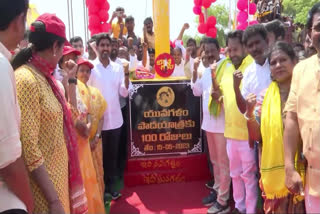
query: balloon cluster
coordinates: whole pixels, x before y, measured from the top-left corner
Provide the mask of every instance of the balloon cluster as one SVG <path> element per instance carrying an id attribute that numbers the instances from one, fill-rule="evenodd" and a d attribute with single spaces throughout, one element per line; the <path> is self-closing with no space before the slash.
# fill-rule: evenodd
<path id="1" fill-rule="evenodd" d="M 210 7 L 212 3 L 216 2 L 216 0 L 194 0 L 194 5 L 193 10 L 194 14 L 199 15 L 199 21 L 198 32 L 202 34 L 206 34 L 206 36 L 214 38 L 216 38 L 217 34 L 217 30 L 216 25 L 217 21 L 215 16 L 209 16 L 205 23 L 204 15 L 202 12 L 202 6 L 207 9 L 208 8 Z"/>
<path id="2" fill-rule="evenodd" d="M 108 22 L 109 16 L 108 12 L 110 8 L 110 6 L 107 0 L 86 0 L 86 4 L 88 9 L 89 22 L 89 26 L 88 27 L 91 33 L 91 36 L 102 32 L 107 32 L 109 31 L 111 27 L 109 23 Z"/>
<path id="3" fill-rule="evenodd" d="M 237 5 L 237 7 L 239 11 L 237 15 L 238 26 L 237 27 L 238 30 L 245 30 L 248 26 L 249 25 L 253 25 L 259 23 L 256 21 L 252 21 L 248 22 L 249 15 L 253 15 L 256 13 L 257 9 L 257 7 L 255 3 L 249 3 L 249 1 L 247 0 L 238 0 Z"/>

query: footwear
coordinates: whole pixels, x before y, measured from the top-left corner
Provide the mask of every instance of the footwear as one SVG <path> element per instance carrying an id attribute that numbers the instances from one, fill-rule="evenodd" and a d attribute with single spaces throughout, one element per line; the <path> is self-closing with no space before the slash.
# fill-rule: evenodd
<path id="1" fill-rule="evenodd" d="M 112 200 L 112 195 L 109 193 L 105 193 L 104 196 L 104 202 L 106 203 L 110 203 Z"/>
<path id="2" fill-rule="evenodd" d="M 243 214 L 236 208 L 234 208 L 231 213 L 234 214 Z"/>
<path id="3" fill-rule="evenodd" d="M 215 191 L 211 191 L 209 195 L 207 197 L 203 198 L 202 203 L 206 206 L 211 206 L 215 201 L 216 203 L 217 197 L 217 193 Z"/>
<path id="4" fill-rule="evenodd" d="M 115 192 L 111 194 L 112 198 L 112 200 L 116 200 L 120 198 L 122 195 L 122 194 L 118 192 Z"/>
<path id="5" fill-rule="evenodd" d="M 213 180 L 209 181 L 204 185 L 208 188 L 208 189 L 213 190 L 214 182 Z"/>
<path id="6" fill-rule="evenodd" d="M 214 214 L 218 213 L 220 214 L 225 213 L 229 213 L 230 211 L 230 206 L 228 204 L 224 206 L 220 204 L 220 203 L 216 201 L 208 210 L 207 213 L 210 214 Z"/>

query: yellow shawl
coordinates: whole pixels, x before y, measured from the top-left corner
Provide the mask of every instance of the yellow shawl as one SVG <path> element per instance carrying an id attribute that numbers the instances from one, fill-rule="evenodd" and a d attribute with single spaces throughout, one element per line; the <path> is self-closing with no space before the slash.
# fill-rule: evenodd
<path id="1" fill-rule="evenodd" d="M 264 191 L 268 199 L 282 198 L 287 196 L 289 192 L 285 185 L 284 153 L 283 138 L 283 131 L 284 131 L 282 118 L 281 101 L 279 89 L 277 82 L 272 82 L 267 90 L 265 97 L 263 101 L 261 112 L 261 132 L 263 144 L 261 162 L 261 179 L 263 186 Z M 296 167 L 301 176 L 304 182 L 304 168 L 297 160 L 298 154 L 297 152 L 296 159 Z M 296 196 L 295 201 L 299 201 L 304 198 L 297 198 Z"/>
<path id="2" fill-rule="evenodd" d="M 210 115 L 213 116 L 217 117 L 220 115 L 221 109 L 221 103 L 220 103 L 213 99 L 211 95 L 209 97 L 208 106 Z M 221 64 L 217 67 L 216 76 L 217 83 L 220 84 L 223 74 L 225 70 L 225 68 L 228 63 L 228 62 L 232 63 L 229 57 L 227 58 L 221 62 Z M 212 91 L 212 87 L 211 85 L 211 90 L 209 91 Z"/>

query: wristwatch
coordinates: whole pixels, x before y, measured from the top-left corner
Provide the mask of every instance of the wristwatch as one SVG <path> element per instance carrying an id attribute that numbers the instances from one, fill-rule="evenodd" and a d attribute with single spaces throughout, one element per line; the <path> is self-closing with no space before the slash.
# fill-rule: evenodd
<path id="1" fill-rule="evenodd" d="M 69 84 L 73 84 L 77 85 L 77 79 L 75 78 L 69 78 L 68 81 Z"/>

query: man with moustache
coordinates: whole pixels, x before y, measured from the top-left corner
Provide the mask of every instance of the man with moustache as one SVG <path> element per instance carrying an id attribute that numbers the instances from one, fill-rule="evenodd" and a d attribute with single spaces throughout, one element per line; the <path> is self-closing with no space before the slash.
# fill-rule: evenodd
<path id="1" fill-rule="evenodd" d="M 199 69 L 200 59 L 196 58 L 194 65 L 193 76 L 191 82 L 191 87 L 195 96 L 202 96 L 203 118 L 201 129 L 205 131 L 208 147 L 210 159 L 213 166 L 214 176 L 214 184 L 213 189 L 207 197 L 202 200 L 203 204 L 207 206 L 211 206 L 206 213 L 230 212 L 230 207 L 228 203 L 230 187 L 229 163 L 226 148 L 226 141 L 224 135 L 225 122 L 224 121 L 224 112 L 222 108 L 219 113 L 215 114 L 208 108 L 210 95 L 212 90 L 212 67 L 207 67 L 200 79 L 199 74 Z M 204 48 L 205 56 L 209 64 L 214 64 L 218 65 L 223 61 L 220 57 L 220 47 L 218 41 L 212 38 L 204 38 Z"/>
<path id="2" fill-rule="evenodd" d="M 285 166 L 286 178 L 286 186 L 290 192 L 299 195 L 305 195 L 305 201 L 306 213 L 320 213 L 320 184 L 319 180 L 320 174 L 320 116 L 319 118 L 320 107 L 319 103 L 320 97 L 320 13 L 320 3 L 316 3 L 311 9 L 308 15 L 307 25 L 308 34 L 312 41 L 312 44 L 318 53 L 309 58 L 298 63 L 294 69 L 289 96 L 285 107 L 286 117 L 284 135 Z M 302 155 L 297 151 L 301 150 L 301 146 L 303 155 L 307 161 L 306 172 L 306 177 L 304 180 L 295 169 L 295 154 Z M 302 137 L 302 146 L 300 140 Z"/>
<path id="3" fill-rule="evenodd" d="M 120 170 L 120 176 L 122 177 L 125 167 L 125 165 L 127 157 L 127 120 L 128 122 L 127 113 L 128 112 L 127 105 L 127 98 L 123 97 L 120 97 L 120 104 L 123 120 L 123 124 L 121 128 L 122 129 L 120 137 L 120 142 L 119 140 L 120 145 L 119 147 L 118 166 Z M 120 50 L 119 45 L 119 43 L 117 39 L 113 38 L 111 42 L 111 47 L 110 60 L 115 63 L 120 64 L 118 65 L 125 67 L 128 63 L 129 65 L 129 72 L 130 70 L 130 65 L 128 60 L 124 58 L 120 58 L 119 55 Z"/>
<path id="4" fill-rule="evenodd" d="M 233 73 L 236 71 L 242 74 L 253 62 L 252 57 L 247 54 L 245 47 L 242 41 L 243 31 L 238 30 L 229 33 L 226 40 L 229 57 L 224 60 L 218 68 L 216 73 L 223 72 L 218 91 L 213 94 L 212 96 L 218 103 L 221 96 L 225 112 L 225 129 L 224 136 L 226 139 L 226 148 L 229 161 L 230 175 L 232 179 L 233 189 L 233 196 L 235 203 L 235 209 L 232 213 L 255 213 L 257 190 L 256 168 L 254 155 L 253 151 L 249 148 L 248 141 L 248 132 L 245 118 L 238 109 L 235 94 L 233 87 Z"/>
<path id="5" fill-rule="evenodd" d="M 262 24 L 256 24 L 248 27 L 245 31 L 243 37 L 243 42 L 246 48 L 248 53 L 254 58 L 254 62 L 248 67 L 244 73 L 237 71 L 234 74 L 234 88 L 236 96 L 238 108 L 242 114 L 245 114 L 246 108 L 246 104 L 245 99 L 250 93 L 255 94 L 259 99 L 261 92 L 269 86 L 271 82 L 271 75 L 269 62 L 267 58 L 268 45 L 267 32 L 265 28 Z M 242 89 L 240 92 L 240 86 L 242 80 Z"/>
<path id="6" fill-rule="evenodd" d="M 261 24 L 257 25 L 249 26 L 245 31 L 243 35 L 243 43 L 248 53 L 254 58 L 254 62 L 249 66 L 246 69 L 244 73 L 237 71 L 234 74 L 234 90 L 236 98 L 238 108 L 246 120 L 250 120 L 246 115 L 246 105 L 245 98 L 250 94 L 255 94 L 257 99 L 259 99 L 261 95 L 261 92 L 269 86 L 271 82 L 271 75 L 269 62 L 267 58 L 268 44 L 268 34 L 266 28 Z M 247 149 L 247 158 L 250 159 L 250 163 L 247 164 L 251 166 L 251 171 L 256 173 L 259 171 L 257 169 L 259 165 L 259 144 L 249 139 L 249 146 Z M 257 189 L 254 196 L 249 197 L 250 204 L 250 208 L 245 211 L 250 213 L 255 212 L 257 206 L 253 202 L 257 203 Z M 252 181 L 251 186 L 255 186 L 258 185 L 253 183 Z M 240 84 L 242 84 L 242 88 L 240 91 Z M 255 180 L 256 184 L 258 181 L 256 178 Z"/>
<path id="7" fill-rule="evenodd" d="M 98 35 L 96 39 L 96 42 L 98 54 L 98 58 L 93 62 L 94 66 L 88 84 L 97 88 L 98 88 L 103 95 L 108 105 L 108 106 L 104 114 L 104 122 L 102 130 L 103 154 L 104 180 L 106 188 L 105 193 L 105 201 L 111 197 L 114 201 L 122 195 L 115 191 L 115 178 L 121 175 L 119 168 L 119 163 L 118 156 L 119 158 L 121 128 L 123 124 L 123 119 L 119 99 L 120 101 L 120 96 L 127 97 L 130 83 L 128 66 L 124 67 L 110 60 L 111 46 L 111 39 L 108 34 L 103 33 Z"/>

